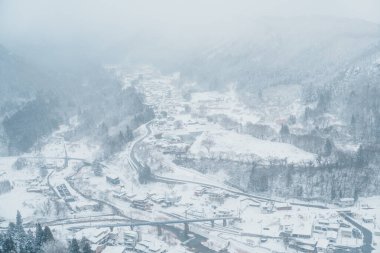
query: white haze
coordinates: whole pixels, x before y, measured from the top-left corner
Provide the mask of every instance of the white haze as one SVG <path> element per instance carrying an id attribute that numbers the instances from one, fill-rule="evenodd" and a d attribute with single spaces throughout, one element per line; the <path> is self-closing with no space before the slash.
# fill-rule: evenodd
<path id="1" fill-rule="evenodd" d="M 64 0 L 0 0 L 0 42 L 10 47 L 15 44 L 59 45 L 94 46 L 101 48 L 123 43 L 134 37 L 143 38 L 145 43 L 151 43 L 158 38 L 164 37 L 174 41 L 183 40 L 213 39 L 216 34 L 226 36 L 237 30 L 246 30 L 255 19 L 263 16 L 278 17 L 312 16 L 317 15 L 360 19 L 380 24 L 380 1 L 376 0 L 277 0 L 262 1 L 254 0 L 223 1 L 213 0 L 194 0 L 190 1 L 178 0 L 164 0 L 158 1 L 138 0 Z"/>

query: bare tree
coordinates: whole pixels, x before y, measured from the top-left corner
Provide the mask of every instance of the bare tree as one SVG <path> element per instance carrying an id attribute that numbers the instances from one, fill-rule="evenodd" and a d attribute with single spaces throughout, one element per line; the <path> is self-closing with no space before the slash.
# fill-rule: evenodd
<path id="1" fill-rule="evenodd" d="M 66 247 L 65 246 L 62 242 L 53 240 L 52 240 L 43 244 L 42 248 L 42 252 L 47 253 L 66 253 L 67 251 Z"/>
<path id="2" fill-rule="evenodd" d="M 208 154 L 210 154 L 210 152 L 211 148 L 215 146 L 215 141 L 209 136 L 206 137 L 206 138 L 202 140 L 201 144 L 207 149 Z"/>
<path id="3" fill-rule="evenodd" d="M 52 208 L 52 204 L 50 200 L 46 200 L 48 201 L 43 202 L 39 209 L 39 210 L 43 216 L 49 216 L 51 214 Z"/>

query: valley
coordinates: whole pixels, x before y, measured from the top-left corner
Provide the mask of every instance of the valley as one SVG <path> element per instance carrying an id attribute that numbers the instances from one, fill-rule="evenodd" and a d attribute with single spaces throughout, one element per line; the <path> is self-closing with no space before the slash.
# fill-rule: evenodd
<path id="1" fill-rule="evenodd" d="M 128 80 L 138 78 L 133 87 L 143 95 L 146 104 L 153 109 L 156 117 L 136 129 L 133 134 L 135 139 L 128 143 L 122 151 L 104 160 L 98 158 L 101 145 L 87 138 L 73 142 L 65 139 L 66 134 L 77 127 L 76 119 L 71 120 L 71 124 L 62 126 L 37 150 L 18 157 L 1 158 L 1 179 L 11 182 L 11 190 L 0 195 L 0 202 L 5 203 L 22 192 L 23 199 L 10 201 L 14 204 L 1 209 L 4 230 L 16 211 L 22 209 L 26 221 L 30 219 L 49 226 L 55 234 L 63 237 L 81 235 L 87 237 L 96 231 L 109 234 L 109 238 L 120 238 L 107 244 L 105 248 L 120 247 L 122 235 L 135 232 L 155 245 L 160 241 L 161 247 L 169 252 L 186 252 L 191 248 L 209 252 L 217 252 L 224 249 L 230 252 L 294 252 L 316 248 L 320 245 L 337 252 L 342 249 L 363 249 L 368 241 L 364 235 L 369 231 L 376 233 L 376 213 L 380 206 L 372 204 L 380 202 L 380 198 L 360 197 L 354 204 L 353 197 L 337 196 L 336 200 L 313 198 L 312 177 L 301 178 L 310 173 L 318 174 L 323 169 L 317 166 L 318 155 L 282 141 L 276 134 L 290 115 L 301 117 L 304 105 L 294 97 L 287 101 L 278 93 L 273 100 L 264 96 L 267 107 L 249 108 L 238 102 L 232 90 L 226 92 L 194 92 L 187 100 L 178 89 L 178 75 L 164 75 L 150 67 L 145 66 L 124 77 L 126 87 L 130 85 Z M 272 137 L 260 137 L 246 133 L 246 126 L 260 123 L 271 129 Z M 360 224 L 368 217 L 372 217 L 373 227 L 364 224 L 365 231 L 359 232 L 356 224 L 346 223 L 341 213 L 347 213 Z M 284 97 L 297 96 L 296 86 L 284 87 Z M 283 112 L 275 117 L 271 112 L 271 107 L 278 107 L 277 101 L 282 102 Z M 287 178 L 289 167 L 293 170 L 291 179 Z M 219 217 L 224 221 L 205 221 Z M 28 171 L 23 180 L 18 174 Z M 193 223 L 185 223 L 188 219 L 200 221 Z M 328 189 L 328 184 L 315 189 Z M 175 221 L 179 223 L 171 225 L 164 223 Z M 142 222 L 153 225 L 138 226 Z M 300 123 L 293 128 L 303 127 Z M 160 226 L 154 222 L 163 222 Z M 23 165 L 16 169 L 18 163 Z M 321 192 L 313 193 L 323 196 Z"/>

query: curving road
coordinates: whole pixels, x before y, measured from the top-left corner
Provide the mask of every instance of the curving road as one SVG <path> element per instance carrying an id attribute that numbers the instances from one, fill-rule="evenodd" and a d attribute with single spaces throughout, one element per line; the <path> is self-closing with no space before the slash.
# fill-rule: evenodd
<path id="1" fill-rule="evenodd" d="M 237 189 L 235 190 L 228 186 L 224 187 L 216 184 L 199 182 L 197 181 L 180 179 L 176 179 L 160 176 L 155 175 L 151 172 L 150 179 L 154 181 L 173 184 L 187 184 L 185 183 L 200 185 L 198 186 L 209 187 L 214 188 L 226 191 L 230 193 L 252 198 L 265 201 L 284 202 L 282 201 L 247 193 Z M 143 172 L 144 166 L 140 163 L 136 157 L 135 151 L 137 147 L 142 141 L 150 136 L 152 132 L 150 126 L 153 122 L 153 120 L 140 127 L 145 127 L 146 131 L 145 134 L 138 138 L 132 145 L 131 151 L 128 158 L 130 166 L 134 168 L 139 175 Z M 329 209 L 325 206 L 321 205 L 310 204 L 304 203 L 289 203 L 294 205 L 324 209 Z"/>

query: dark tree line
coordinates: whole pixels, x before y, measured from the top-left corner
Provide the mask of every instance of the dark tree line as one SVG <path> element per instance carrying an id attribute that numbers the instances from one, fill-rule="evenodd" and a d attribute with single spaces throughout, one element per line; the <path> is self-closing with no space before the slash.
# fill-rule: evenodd
<path id="1" fill-rule="evenodd" d="M 35 231 L 29 230 L 25 231 L 22 217 L 19 211 L 17 211 L 16 222 L 10 222 L 7 231 L 0 234 L 0 253 L 93 253 L 89 244 L 86 240 L 82 240 L 79 246 L 77 239 L 72 239 L 69 243 L 68 249 L 63 243 L 56 240 L 48 226 L 43 227 L 38 223 L 36 224 Z"/>
<path id="2" fill-rule="evenodd" d="M 40 138 L 51 133 L 58 125 L 60 121 L 60 117 L 55 109 L 57 106 L 55 98 L 48 99 L 40 96 L 33 100 L 27 103 L 15 113 L 13 115 L 5 117 L 2 123 L 6 134 L 9 140 L 9 153 L 11 154 L 28 151 Z"/>
<path id="3" fill-rule="evenodd" d="M 36 224 L 36 228 L 34 234 L 31 230 L 25 231 L 23 226 L 23 222 L 22 217 L 18 210 L 16 217 L 16 222 L 10 222 L 8 228 L 6 232 L 0 234 L 0 252 L 5 253 L 11 252 L 18 253 L 36 253 L 41 251 L 43 244 L 47 243 L 54 240 L 53 235 L 49 227 L 45 226 L 43 229 L 40 224 Z"/>

